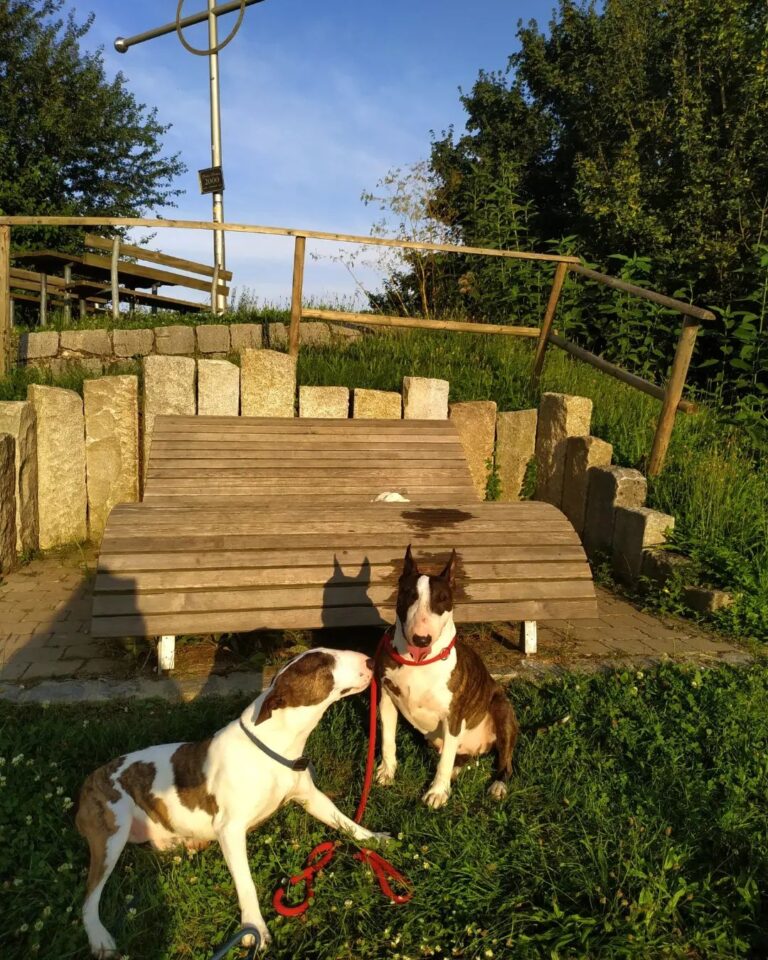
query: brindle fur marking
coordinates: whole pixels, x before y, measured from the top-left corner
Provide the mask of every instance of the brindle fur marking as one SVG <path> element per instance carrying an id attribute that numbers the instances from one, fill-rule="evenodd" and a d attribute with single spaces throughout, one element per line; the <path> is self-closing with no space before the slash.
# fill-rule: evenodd
<path id="1" fill-rule="evenodd" d="M 90 862 L 86 890 L 88 896 L 101 880 L 105 867 L 107 841 L 117 830 L 115 816 L 108 804 L 120 801 L 120 793 L 115 789 L 113 777 L 124 761 L 124 757 L 119 757 L 98 769 L 88 776 L 83 785 L 80 792 L 75 820 L 77 830 L 88 841 L 90 853 Z"/>
<path id="2" fill-rule="evenodd" d="M 208 793 L 204 772 L 204 768 L 212 738 L 203 741 L 182 744 L 172 756 L 171 761 L 177 793 L 181 804 L 191 810 L 202 809 L 213 818 L 218 811 L 218 805 L 215 797 Z"/>
<path id="3" fill-rule="evenodd" d="M 287 707 L 310 706 L 322 702 L 329 694 L 333 688 L 333 672 L 334 658 L 329 654 L 313 650 L 292 663 L 277 676 L 268 695 L 263 702 L 254 723 L 256 725 L 268 720 L 274 710 Z"/>
<path id="4" fill-rule="evenodd" d="M 170 833 L 174 833 L 165 803 L 153 794 L 151 789 L 156 776 L 156 767 L 154 763 L 137 761 L 123 771 L 119 778 L 119 782 L 126 792 L 138 807 L 143 810 L 152 821 L 161 825 Z"/>

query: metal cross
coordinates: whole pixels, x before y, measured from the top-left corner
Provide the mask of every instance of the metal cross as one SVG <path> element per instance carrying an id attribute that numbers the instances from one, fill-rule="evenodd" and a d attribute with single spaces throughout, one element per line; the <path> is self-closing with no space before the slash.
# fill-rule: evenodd
<path id="1" fill-rule="evenodd" d="M 116 50 L 124 54 L 131 47 L 176 31 L 184 47 L 191 52 L 209 58 L 211 138 L 212 166 L 220 168 L 222 164 L 220 96 L 218 58 L 219 51 L 233 39 L 240 26 L 246 8 L 264 0 L 233 0 L 216 7 L 216 0 L 207 0 L 208 10 L 182 18 L 183 0 L 179 0 L 176 21 L 128 38 L 117 37 L 114 44 Z M 182 32 L 185 28 L 208 20 L 208 38 L 209 46 L 207 50 L 198 50 L 190 46 L 183 37 Z M 219 44 L 217 18 L 239 10 L 239 18 L 233 30 L 223 42 Z M 223 231 L 217 229 L 214 233 L 214 265 L 221 274 L 225 269 L 225 239 Z M 219 223 L 224 222 L 223 191 L 213 191 L 213 222 Z M 216 294 L 216 313 L 223 313 L 227 307 L 225 294 Z"/>

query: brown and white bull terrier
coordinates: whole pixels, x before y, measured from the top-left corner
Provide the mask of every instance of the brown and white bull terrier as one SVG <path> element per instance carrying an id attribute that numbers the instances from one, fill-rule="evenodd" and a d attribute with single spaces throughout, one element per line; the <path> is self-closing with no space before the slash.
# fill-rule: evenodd
<path id="1" fill-rule="evenodd" d="M 291 799 L 297 801 L 322 823 L 349 833 L 358 841 L 387 838 L 387 834 L 374 834 L 344 815 L 314 784 L 308 760 L 302 756 L 306 740 L 330 705 L 343 697 L 366 690 L 372 679 L 373 661 L 357 652 L 316 649 L 296 657 L 276 675 L 272 684 L 232 722 L 205 741 L 155 746 L 120 757 L 96 770 L 84 781 L 75 824 L 90 846 L 90 863 L 83 919 L 93 955 L 104 958 L 116 955 L 115 942 L 100 920 L 99 903 L 102 891 L 126 843 L 149 842 L 160 851 L 180 845 L 197 851 L 217 839 L 234 881 L 244 924 L 256 926 L 265 946 L 270 940 L 248 864 L 246 834 Z"/>
<path id="2" fill-rule="evenodd" d="M 501 687 L 491 676 L 479 655 L 457 638 L 453 617 L 456 556 L 455 550 L 439 576 L 421 575 L 408 546 L 399 582 L 396 610 L 397 616 L 390 651 L 383 645 L 376 658 L 376 674 L 381 689 L 380 712 L 382 735 L 382 759 L 377 771 L 377 781 L 381 784 L 391 784 L 397 767 L 395 738 L 398 710 L 440 753 L 436 774 L 423 799 L 432 809 L 442 807 L 449 797 L 451 782 L 470 757 L 485 754 L 495 747 L 497 755 L 496 777 L 489 790 L 494 797 L 501 798 L 506 794 L 506 782 L 511 774 L 511 759 L 518 732 L 518 726 L 514 710 Z"/>

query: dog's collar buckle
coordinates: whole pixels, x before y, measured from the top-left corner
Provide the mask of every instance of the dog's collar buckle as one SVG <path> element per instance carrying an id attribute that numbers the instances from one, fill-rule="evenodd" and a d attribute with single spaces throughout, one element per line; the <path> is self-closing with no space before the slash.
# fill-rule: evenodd
<path id="1" fill-rule="evenodd" d="M 242 718 L 239 719 L 240 726 L 243 731 L 254 744 L 264 753 L 272 759 L 295 772 L 301 772 L 308 771 L 313 780 L 315 779 L 315 769 L 311 759 L 306 756 L 302 756 L 294 760 L 289 760 L 270 748 L 251 732 L 243 723 Z"/>

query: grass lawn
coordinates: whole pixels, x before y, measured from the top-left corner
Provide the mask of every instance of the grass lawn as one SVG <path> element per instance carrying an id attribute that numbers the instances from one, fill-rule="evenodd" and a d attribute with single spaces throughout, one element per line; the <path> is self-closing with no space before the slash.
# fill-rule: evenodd
<path id="1" fill-rule="evenodd" d="M 387 855 L 417 883 L 411 905 L 390 907 L 362 866 L 343 854 L 317 884 L 317 899 L 303 919 L 278 921 L 271 906 L 271 894 L 282 876 L 299 871 L 310 847 L 329 833 L 295 806 L 287 807 L 249 838 L 250 862 L 274 944 L 269 955 L 278 958 L 418 958 L 422 957 L 589 958 L 756 958 L 768 955 L 768 806 L 766 802 L 768 727 L 768 668 L 759 666 L 702 671 L 664 665 L 655 672 L 560 678 L 541 687 L 517 681 L 509 689 L 523 728 L 509 793 L 501 805 L 487 797 L 489 762 L 465 769 L 446 809 L 430 812 L 418 801 L 434 769 L 434 756 L 402 725 L 398 736 L 401 765 L 394 787 L 373 789 L 366 823 L 397 836 Z M 242 701 L 208 700 L 186 705 L 116 703 L 69 707 L 0 707 L 0 876 L 3 887 L 0 932 L 3 960 L 85 957 L 86 941 L 79 919 L 87 850 L 74 829 L 72 800 L 86 772 L 118 754 L 158 742 L 205 737 L 240 712 Z M 131 959 L 204 958 L 237 926 L 238 914 L 232 881 L 216 844 L 192 858 L 128 847 L 109 883 L 102 903 L 104 920 Z M 367 696 L 332 707 L 309 743 L 321 786 L 350 814 L 359 794 L 363 769 Z M 570 713 L 571 722 L 539 730 Z"/>

